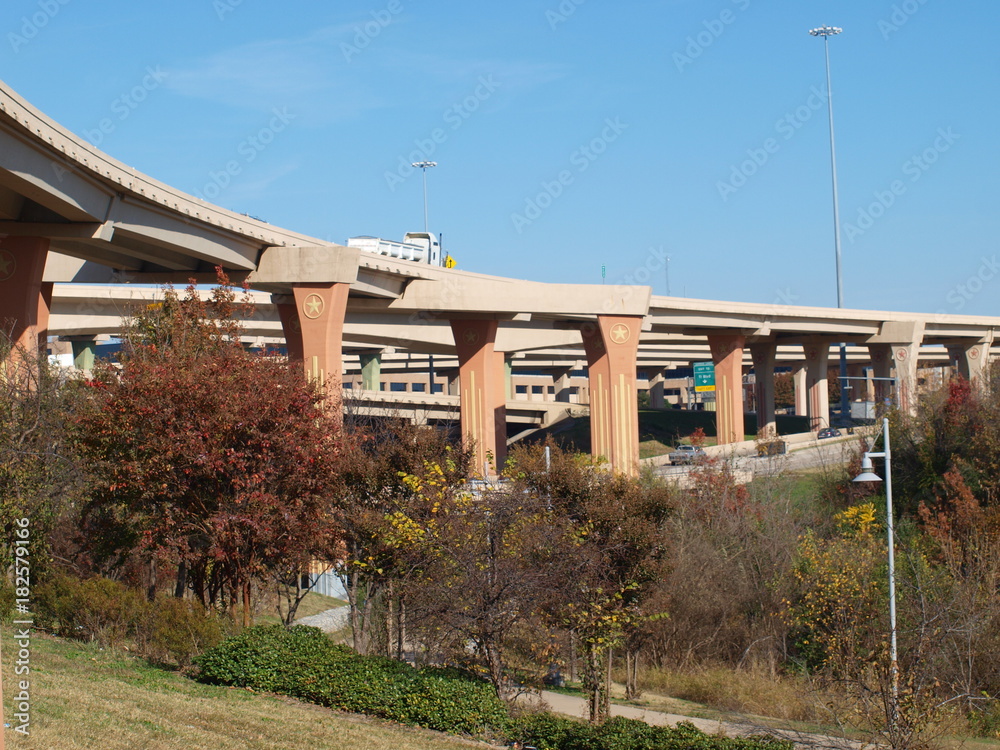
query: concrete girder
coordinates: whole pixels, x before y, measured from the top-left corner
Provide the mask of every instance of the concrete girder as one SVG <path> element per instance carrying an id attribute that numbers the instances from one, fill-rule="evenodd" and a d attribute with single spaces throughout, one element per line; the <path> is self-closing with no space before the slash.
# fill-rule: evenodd
<path id="1" fill-rule="evenodd" d="M 620 293 L 601 285 L 569 285 L 519 281 L 452 272 L 451 276 L 438 279 L 415 279 L 409 283 L 401 297 L 391 301 L 359 300 L 355 308 L 375 312 L 420 312 L 444 314 L 511 316 L 526 314 L 556 317 L 583 316 L 592 321 L 594 314 L 644 315 L 650 289 L 638 286 L 639 293 Z"/>
<path id="2" fill-rule="evenodd" d="M 267 247 L 261 253 L 256 267 L 247 278 L 247 283 L 255 288 L 277 294 L 286 294 L 303 284 L 323 284 L 327 283 L 352 284 L 357 280 L 358 257 L 360 252 L 357 248 L 335 245 L 319 245 L 321 246 Z"/>
<path id="3" fill-rule="evenodd" d="M 25 198 L 14 190 L 0 184 L 0 220 L 14 220 L 21 216 L 25 202 Z"/>
<path id="4" fill-rule="evenodd" d="M 69 221 L 102 221 L 112 201 L 113 191 L 103 188 L 98 181 L 78 172 L 73 164 L 64 158 L 54 157 L 41 148 L 0 127 L 0 185 Z"/>

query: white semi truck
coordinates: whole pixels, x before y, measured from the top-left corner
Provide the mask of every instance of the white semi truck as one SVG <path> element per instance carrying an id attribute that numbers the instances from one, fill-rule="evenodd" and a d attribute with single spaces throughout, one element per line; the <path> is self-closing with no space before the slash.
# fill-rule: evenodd
<path id="1" fill-rule="evenodd" d="M 425 232 L 410 232 L 405 234 L 403 241 L 399 242 L 370 236 L 351 237 L 347 241 L 347 246 L 359 248 L 363 251 L 399 259 L 426 263 L 438 266 L 443 265 L 439 240 L 433 233 Z"/>

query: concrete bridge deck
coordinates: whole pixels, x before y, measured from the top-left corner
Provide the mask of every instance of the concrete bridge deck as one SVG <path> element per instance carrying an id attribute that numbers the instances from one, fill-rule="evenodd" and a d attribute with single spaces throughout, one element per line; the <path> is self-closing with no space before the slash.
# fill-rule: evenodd
<path id="1" fill-rule="evenodd" d="M 333 405 L 340 399 L 345 351 L 363 351 L 370 371 L 385 350 L 453 357 L 458 362 L 462 432 L 476 441 L 478 453 L 503 457 L 505 446 L 498 442 L 507 410 L 506 373 L 513 359 L 587 363 L 594 450 L 622 472 L 638 469 L 637 366 L 666 368 L 671 364 L 711 359 L 715 369 L 718 430 L 722 441 L 742 439 L 744 369 L 753 368 L 763 429 L 773 429 L 773 371 L 780 358 L 797 355 L 802 407 L 818 424 L 828 419 L 827 384 L 831 344 L 852 343 L 856 362 L 866 356 L 880 384 L 879 399 L 891 398 L 902 408 L 913 408 L 919 363 L 935 356 L 972 380 L 980 376 L 992 358 L 1000 318 L 851 310 L 654 297 L 648 287 L 540 283 L 478 274 L 365 253 L 236 214 L 174 189 L 119 162 L 44 115 L 0 81 L 0 314 L 20 346 L 36 348 L 50 330 L 87 335 L 110 323 L 115 292 L 60 287 L 55 295 L 55 284 L 124 284 L 128 295 L 142 296 L 135 284 L 212 282 L 216 266 L 271 297 L 254 326 L 259 335 L 284 338 L 290 356 L 302 362 L 306 374 L 325 385 Z"/>

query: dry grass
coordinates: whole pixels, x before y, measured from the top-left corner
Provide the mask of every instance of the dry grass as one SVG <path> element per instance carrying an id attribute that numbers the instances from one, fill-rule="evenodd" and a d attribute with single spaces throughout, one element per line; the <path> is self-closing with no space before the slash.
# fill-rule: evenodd
<path id="1" fill-rule="evenodd" d="M 829 718 L 821 713 L 816 698 L 803 679 L 792 676 L 773 676 L 768 672 L 752 670 L 735 671 L 723 668 L 706 668 L 695 671 L 679 672 L 660 670 L 647 670 L 640 678 L 641 689 L 657 694 L 704 706 L 715 711 L 773 718 L 783 721 L 802 722 L 816 722 Z"/>
<path id="2" fill-rule="evenodd" d="M 28 739 L 8 728 L 5 735 L 8 749 L 68 750 L 101 748 L 107 750 L 184 748 L 188 750 L 274 750 L 308 748 L 320 750 L 450 750 L 471 746 L 490 747 L 445 735 L 344 714 L 282 698 L 199 684 L 177 673 L 154 668 L 133 657 L 38 634 L 33 635 L 31 665 L 31 733 Z M 2 627 L 4 718 L 11 723 L 15 678 L 10 657 L 15 651 L 10 626 Z"/>
<path id="3" fill-rule="evenodd" d="M 689 716 L 721 720 L 737 720 L 775 729 L 817 733 L 839 736 L 844 727 L 838 728 L 830 711 L 832 696 L 820 696 L 805 678 L 793 676 L 772 676 L 768 670 L 735 670 L 719 667 L 683 672 L 663 670 L 647 670 L 639 677 L 643 694 L 634 704 L 648 709 Z M 1000 740 L 969 736 L 969 728 L 962 717 L 950 716 L 934 737 L 933 746 L 947 750 L 1000 750 Z M 624 687 L 618 685 L 615 699 L 624 698 Z M 849 734 L 857 739 L 867 736 L 851 730 Z M 841 719 L 848 720 L 847 712 L 841 709 Z"/>

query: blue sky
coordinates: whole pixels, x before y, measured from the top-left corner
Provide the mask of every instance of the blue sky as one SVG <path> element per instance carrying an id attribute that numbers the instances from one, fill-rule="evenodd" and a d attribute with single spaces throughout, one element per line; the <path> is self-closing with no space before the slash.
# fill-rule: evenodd
<path id="1" fill-rule="evenodd" d="M 465 270 L 545 281 L 602 283 L 640 282 L 676 296 L 834 306 L 836 294 L 823 42 L 806 31 L 829 23 L 845 30 L 830 42 L 840 192 L 845 307 L 1000 315 L 998 96 L 1000 3 L 990 0 L 621 0 L 509 0 L 503 3 L 396 0 L 326 2 L 245 0 L 7 0 L 0 11 L 2 78 L 36 107 L 120 160 L 182 190 L 282 226 L 336 242 L 361 233 L 401 239 L 404 232 L 423 229 L 422 177 L 407 164 L 425 158 L 440 164 L 428 172 L 430 226 Z"/>

